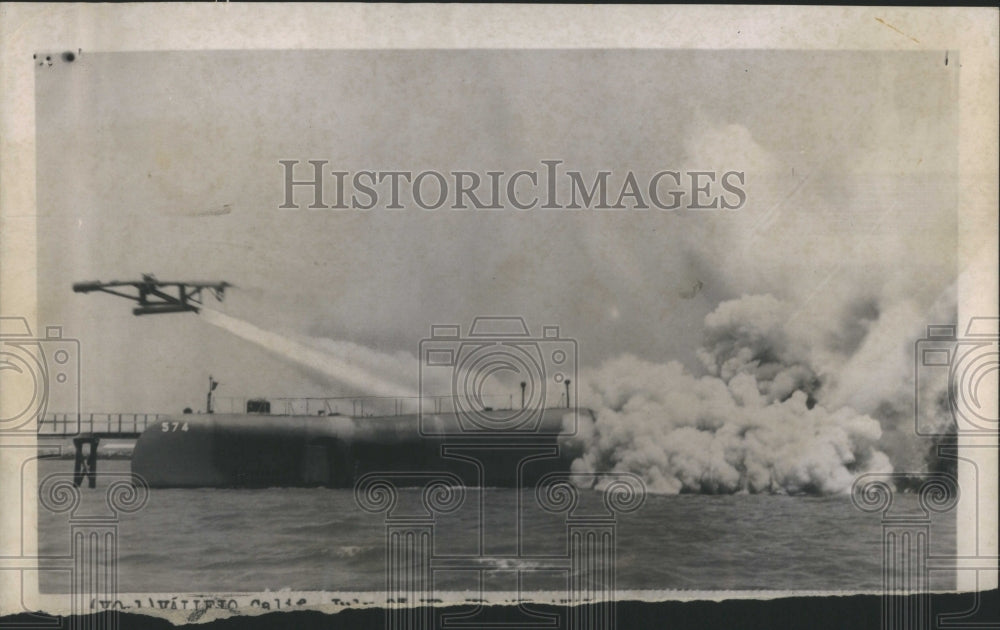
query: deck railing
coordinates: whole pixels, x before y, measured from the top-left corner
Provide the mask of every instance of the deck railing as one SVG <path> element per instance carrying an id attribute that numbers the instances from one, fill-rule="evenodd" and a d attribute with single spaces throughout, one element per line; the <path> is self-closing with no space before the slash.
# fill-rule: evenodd
<path id="1" fill-rule="evenodd" d="M 456 411 L 456 399 L 450 395 L 427 397 L 376 397 L 276 398 L 256 399 L 221 397 L 214 400 L 214 413 L 248 413 L 248 402 L 267 401 L 267 406 L 256 406 L 256 413 L 264 415 L 340 415 L 356 417 L 375 417 L 425 413 L 448 413 Z M 48 413 L 37 424 L 37 434 L 43 436 L 69 436 L 83 433 L 138 434 L 157 421 L 171 416 L 167 414 L 145 413 Z M 460 400 L 460 408 L 467 410 L 473 408 L 491 408 L 497 410 L 520 409 L 521 403 L 519 395 L 482 396 L 475 401 Z M 546 407 L 563 406 L 566 398 L 546 401 Z"/>
<path id="2" fill-rule="evenodd" d="M 266 413 L 258 408 L 256 412 L 271 415 L 341 415 L 357 417 L 395 416 L 421 413 L 447 413 L 456 411 L 456 398 L 451 396 L 397 397 L 280 397 L 253 399 L 234 397 L 219 397 L 214 400 L 214 413 L 248 413 L 248 404 L 257 400 L 268 402 L 269 409 Z M 464 409 L 489 407 L 498 410 L 520 409 L 521 405 L 520 395 L 483 396 L 476 401 L 462 400 L 459 405 Z M 546 406 L 564 406 L 565 397 L 546 401 Z"/>
<path id="3" fill-rule="evenodd" d="M 142 413 L 48 413 L 37 423 L 37 434 L 43 436 L 60 436 L 77 435 L 83 433 L 135 434 L 140 433 L 150 424 L 165 416 L 164 414 Z"/>

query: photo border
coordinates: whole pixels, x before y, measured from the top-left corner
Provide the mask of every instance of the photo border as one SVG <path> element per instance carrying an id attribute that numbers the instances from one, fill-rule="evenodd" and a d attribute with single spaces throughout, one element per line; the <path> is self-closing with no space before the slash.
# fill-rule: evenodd
<path id="1" fill-rule="evenodd" d="M 0 89 L 4 99 L 0 114 L 0 218 L 4 224 L 0 252 L 0 307 L 5 316 L 26 316 L 33 331 L 56 322 L 37 322 L 36 272 L 34 54 L 184 50 L 290 49 L 651 48 L 833 50 L 954 50 L 962 68 L 959 80 L 959 255 L 958 328 L 963 329 L 971 317 L 997 315 L 997 94 L 998 74 L 997 13 L 994 9 L 690 6 L 576 6 L 342 5 L 338 6 L 202 4 L 156 5 L 32 5 L 13 3 L 0 5 Z M 959 487 L 975 486 L 976 502 L 958 502 L 957 557 L 997 563 L 996 521 L 997 487 L 982 482 L 997 479 L 996 439 L 988 436 L 958 435 L 958 453 L 979 471 L 975 478 L 959 470 Z M 37 557 L 37 533 L 20 525 L 37 521 L 37 503 L 24 502 L 21 513 L 0 509 L 0 609 L 4 614 L 24 610 L 69 611 L 62 597 L 40 594 L 27 570 L 13 570 Z M 34 466 L 21 467 L 36 454 L 34 435 L 0 435 L 0 478 L 39 487 Z M 699 592 L 656 591 L 643 593 L 643 600 L 781 597 L 803 592 Z M 996 589 L 977 571 L 958 573 L 960 591 Z M 23 487 L 0 483 L 0 506 L 20 504 Z"/>

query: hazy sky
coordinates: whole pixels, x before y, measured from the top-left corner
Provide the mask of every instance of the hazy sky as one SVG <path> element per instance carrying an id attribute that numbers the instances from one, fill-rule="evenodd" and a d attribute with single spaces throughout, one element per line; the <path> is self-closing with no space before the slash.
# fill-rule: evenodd
<path id="1" fill-rule="evenodd" d="M 771 293 L 818 317 L 835 317 L 865 295 L 904 295 L 928 307 L 955 278 L 958 59 L 931 52 L 579 51 L 304 51 L 88 54 L 36 70 L 40 324 L 56 323 L 82 342 L 83 407 L 91 411 L 167 411 L 202 406 L 208 373 L 221 380 L 220 396 L 343 394 L 338 387 L 190 315 L 133 318 L 129 304 L 109 296 L 72 294 L 73 281 L 136 278 L 146 271 L 165 279 L 226 280 L 236 285 L 220 308 L 228 314 L 291 337 L 350 340 L 385 353 L 415 352 L 432 324 L 470 322 L 475 315 L 520 315 L 537 331 L 551 323 L 579 341 L 582 364 L 590 367 L 626 352 L 657 363 L 677 358 L 697 373 L 703 320 L 721 301 L 752 293 Z M 747 204 L 737 212 L 465 211 L 279 211 L 284 197 L 281 159 L 322 159 L 338 170 L 538 170 L 547 158 L 592 175 L 596 171 L 737 170 L 746 172 Z"/>

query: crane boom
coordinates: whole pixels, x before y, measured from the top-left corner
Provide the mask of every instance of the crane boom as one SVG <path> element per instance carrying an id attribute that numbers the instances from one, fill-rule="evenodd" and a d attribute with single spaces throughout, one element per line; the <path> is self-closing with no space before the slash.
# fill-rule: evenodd
<path id="1" fill-rule="evenodd" d="M 137 281 L 112 281 L 108 282 L 94 281 L 76 282 L 72 286 L 74 292 L 83 293 L 98 291 L 135 301 L 137 305 L 133 310 L 133 315 L 160 314 L 186 312 L 199 312 L 199 307 L 203 304 L 202 291 L 207 290 L 219 301 L 223 301 L 225 289 L 232 286 L 227 282 L 177 281 L 159 281 L 151 274 L 143 274 L 142 279 Z"/>

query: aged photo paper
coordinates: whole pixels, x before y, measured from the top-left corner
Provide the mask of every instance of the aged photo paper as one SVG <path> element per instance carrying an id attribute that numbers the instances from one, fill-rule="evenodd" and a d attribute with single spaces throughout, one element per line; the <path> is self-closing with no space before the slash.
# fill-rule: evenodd
<path id="1" fill-rule="evenodd" d="M 493 605 L 511 608 L 510 624 L 566 628 L 631 627 L 619 602 L 720 601 L 863 595 L 879 597 L 871 623 L 885 629 L 996 622 L 982 599 L 997 589 L 997 162 L 998 12 L 988 9 L 367 5 L 30 5 L 0 4 L 0 613 L 42 625 L 54 615 L 155 615 L 178 625 L 275 612 L 381 610 L 388 628 L 482 627 Z"/>

